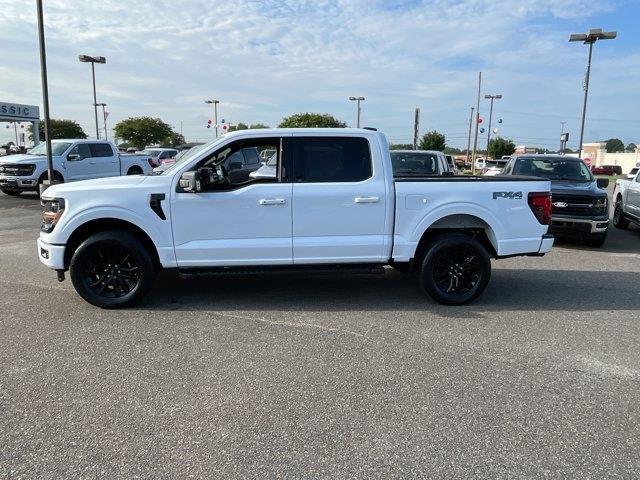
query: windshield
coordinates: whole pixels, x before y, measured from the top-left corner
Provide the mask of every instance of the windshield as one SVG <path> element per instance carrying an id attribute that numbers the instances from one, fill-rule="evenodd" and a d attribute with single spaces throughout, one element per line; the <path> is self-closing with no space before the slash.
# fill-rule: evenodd
<path id="1" fill-rule="evenodd" d="M 176 159 L 175 163 L 161 173 L 163 175 L 170 173 L 185 161 L 189 160 L 199 153 L 202 150 L 210 144 L 204 144 L 202 145 L 195 146 L 190 149 L 185 151 L 180 157 Z"/>
<path id="2" fill-rule="evenodd" d="M 146 149 L 135 153 L 149 156 L 154 157 L 154 158 L 159 156 L 161 152 L 160 150 L 156 150 Z"/>
<path id="3" fill-rule="evenodd" d="M 70 147 L 72 143 L 68 142 L 52 142 L 51 147 L 52 152 L 52 156 L 57 156 L 61 155 Z M 42 142 L 30 150 L 28 154 L 39 155 L 46 155 L 46 142 Z"/>
<path id="4" fill-rule="evenodd" d="M 516 161 L 513 173 L 516 175 L 522 175 L 542 177 L 552 180 L 561 180 L 581 182 L 591 182 L 593 178 L 589 170 L 583 162 L 575 159 L 570 160 L 562 158 L 544 157 L 538 158 L 521 158 Z"/>
<path id="5" fill-rule="evenodd" d="M 405 152 L 394 151 L 390 152 L 392 162 L 393 175 L 438 175 L 437 155 L 432 153 L 422 152 Z"/>

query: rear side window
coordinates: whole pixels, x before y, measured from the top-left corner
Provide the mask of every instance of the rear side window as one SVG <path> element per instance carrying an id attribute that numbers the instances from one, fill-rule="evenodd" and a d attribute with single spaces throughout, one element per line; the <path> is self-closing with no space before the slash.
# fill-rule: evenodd
<path id="1" fill-rule="evenodd" d="M 109 157 L 113 156 L 113 151 L 110 145 L 102 143 L 91 143 L 90 146 L 92 157 Z"/>
<path id="2" fill-rule="evenodd" d="M 364 138 L 328 137 L 294 137 L 293 142 L 294 181 L 308 183 L 331 182 L 357 182 L 372 177 L 372 160 L 368 141 Z"/>

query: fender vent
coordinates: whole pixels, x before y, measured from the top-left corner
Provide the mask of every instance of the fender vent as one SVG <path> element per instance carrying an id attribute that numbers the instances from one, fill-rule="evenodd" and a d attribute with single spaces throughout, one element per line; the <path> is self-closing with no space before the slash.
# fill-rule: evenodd
<path id="1" fill-rule="evenodd" d="M 161 220 L 166 220 L 165 214 L 162 208 L 161 202 L 165 199 L 165 194 L 150 194 L 150 207 L 157 215 Z"/>

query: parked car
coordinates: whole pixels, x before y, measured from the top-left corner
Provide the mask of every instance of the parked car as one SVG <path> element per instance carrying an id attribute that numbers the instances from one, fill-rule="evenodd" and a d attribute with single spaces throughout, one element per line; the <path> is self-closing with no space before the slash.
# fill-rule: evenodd
<path id="1" fill-rule="evenodd" d="M 229 133 L 191 154 L 159 175 L 92 180 L 73 186 L 62 184 L 48 188 L 43 199 L 43 220 L 37 250 L 40 261 L 56 271 L 61 282 L 67 269 L 77 293 L 89 303 L 106 308 L 124 307 L 140 300 L 150 288 L 157 269 L 177 269 L 183 276 L 284 271 L 311 274 L 316 271 L 384 273 L 384 265 L 418 272 L 422 288 L 438 302 L 457 305 L 472 301 L 484 291 L 491 274 L 491 259 L 517 255 L 541 256 L 552 248 L 554 238 L 547 233 L 551 210 L 550 182 L 539 178 L 472 177 L 436 176 L 424 172 L 423 160 L 394 169 L 386 137 L 375 130 L 314 128 L 246 130 Z M 261 152 L 270 147 L 276 154 L 276 177 L 233 181 L 229 159 L 251 147 Z"/>
<path id="2" fill-rule="evenodd" d="M 622 175 L 622 167 L 618 165 L 603 165 L 598 167 L 594 166 L 591 169 L 592 173 L 596 175 L 604 175 L 613 176 Z"/>
<path id="3" fill-rule="evenodd" d="M 485 167 L 482 171 L 482 176 L 493 176 L 501 174 L 503 170 L 507 163 L 508 162 L 502 159 L 496 160 L 487 160 L 485 163 Z"/>
<path id="4" fill-rule="evenodd" d="M 526 175 L 550 179 L 553 204 L 550 231 L 554 236 L 560 237 L 581 238 L 588 245 L 594 247 L 600 247 L 605 243 L 609 222 L 607 193 L 603 189 L 608 186 L 609 180 L 605 178 L 595 179 L 584 162 L 577 158 L 567 156 L 549 155 L 514 155 L 505 168 L 503 174 L 510 175 Z"/>
<path id="5" fill-rule="evenodd" d="M 486 159 L 482 157 L 478 157 L 475 161 L 475 165 L 476 171 L 478 171 L 482 172 L 486 166 Z"/>
<path id="6" fill-rule="evenodd" d="M 634 179 L 639 171 L 640 171 L 640 167 L 635 167 L 630 170 L 630 171 L 626 176 L 627 179 Z"/>
<path id="7" fill-rule="evenodd" d="M 449 167 L 449 170 L 454 174 L 458 174 L 459 172 L 458 168 L 454 159 L 452 155 L 445 154 L 445 158 Z"/>
<path id="8" fill-rule="evenodd" d="M 640 171 L 636 171 L 635 178 L 628 180 L 620 179 L 616 180 L 614 191 L 612 196 L 614 204 L 613 224 L 616 228 L 623 229 L 627 229 L 631 221 L 640 225 Z"/>
<path id="9" fill-rule="evenodd" d="M 174 160 L 178 153 L 178 149 L 161 148 L 157 148 L 147 148 L 135 153 L 149 157 L 152 167 L 158 167 L 166 161 L 169 163 L 174 163 Z"/>
<path id="10" fill-rule="evenodd" d="M 390 150 L 391 163 L 394 175 L 436 176 L 446 174 L 452 175 L 453 171 L 450 168 L 445 155 L 441 152 L 437 151 L 423 150 Z"/>
<path id="11" fill-rule="evenodd" d="M 116 147 L 110 142 L 102 140 L 74 139 L 66 140 L 52 140 L 51 144 L 54 173 L 54 178 L 59 182 L 66 182 L 124 175 L 146 174 L 151 173 L 151 166 L 145 156 L 119 154 Z M 39 191 L 39 186 L 47 177 L 47 168 L 46 145 L 44 141 L 32 149 L 29 154 L 4 157 L 0 162 L 0 191 L 9 195 L 18 195 L 25 191 Z"/>

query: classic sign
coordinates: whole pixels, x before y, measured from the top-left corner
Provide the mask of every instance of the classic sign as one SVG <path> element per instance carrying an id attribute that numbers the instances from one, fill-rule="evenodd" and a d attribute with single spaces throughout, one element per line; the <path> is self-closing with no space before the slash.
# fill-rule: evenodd
<path id="1" fill-rule="evenodd" d="M 37 106 L 0 102 L 0 119 L 19 120 L 28 121 L 39 120 L 39 107 Z"/>

